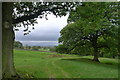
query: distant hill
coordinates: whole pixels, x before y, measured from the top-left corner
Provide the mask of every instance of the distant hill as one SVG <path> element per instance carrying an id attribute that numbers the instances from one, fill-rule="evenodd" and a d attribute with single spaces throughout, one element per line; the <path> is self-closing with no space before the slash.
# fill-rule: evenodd
<path id="1" fill-rule="evenodd" d="M 24 46 L 26 45 L 31 46 L 38 46 L 51 47 L 58 46 L 56 45 L 61 44 L 56 41 L 21 41 Z"/>

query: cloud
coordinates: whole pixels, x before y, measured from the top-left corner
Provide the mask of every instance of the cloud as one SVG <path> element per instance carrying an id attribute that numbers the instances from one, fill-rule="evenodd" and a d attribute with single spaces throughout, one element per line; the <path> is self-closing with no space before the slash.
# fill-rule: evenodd
<path id="1" fill-rule="evenodd" d="M 44 19 L 45 18 L 41 19 L 37 19 L 38 23 L 37 25 L 36 23 L 34 27 L 36 28 L 33 30 L 30 31 L 32 32 L 31 33 L 25 36 L 24 37 L 23 32 L 24 28 L 22 26 L 19 31 L 15 32 L 15 35 L 16 39 L 14 40 L 21 41 L 57 41 L 60 35 L 60 33 L 59 33 L 61 29 L 67 25 L 67 21 L 68 15 L 64 17 L 59 18 L 61 17 L 56 18 L 54 15 L 48 15 L 48 20 Z M 32 26 L 31 26 L 29 26 L 31 30 Z"/>

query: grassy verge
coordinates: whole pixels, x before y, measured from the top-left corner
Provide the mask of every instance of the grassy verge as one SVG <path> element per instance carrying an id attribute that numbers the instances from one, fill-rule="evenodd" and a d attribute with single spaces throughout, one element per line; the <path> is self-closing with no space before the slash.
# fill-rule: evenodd
<path id="1" fill-rule="evenodd" d="M 97 63 L 90 60 L 93 57 L 91 56 L 87 56 L 81 57 L 77 55 L 61 54 L 54 53 L 48 52 L 29 51 L 21 50 L 14 50 L 14 52 L 15 66 L 18 72 L 22 77 L 29 78 L 62 78 L 117 78 L 118 76 L 118 70 L 117 68 L 118 60 L 114 59 L 106 58 L 100 58 L 101 63 Z"/>

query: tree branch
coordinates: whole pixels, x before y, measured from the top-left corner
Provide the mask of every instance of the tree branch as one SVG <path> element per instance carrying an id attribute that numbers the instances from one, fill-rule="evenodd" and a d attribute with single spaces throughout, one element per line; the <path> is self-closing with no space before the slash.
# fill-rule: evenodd
<path id="1" fill-rule="evenodd" d="M 109 49 L 108 45 L 103 44 L 103 45 L 98 46 L 97 48 L 108 48 Z"/>
<path id="2" fill-rule="evenodd" d="M 55 7 L 51 9 L 49 8 L 40 10 L 37 12 L 33 14 L 27 15 L 20 17 L 19 17 L 15 19 L 13 19 L 13 24 L 15 24 L 25 21 L 30 20 L 36 18 L 40 15 L 42 15 L 42 12 L 47 11 L 52 11 L 56 9 L 63 9 L 63 7 Z"/>
<path id="3" fill-rule="evenodd" d="M 90 40 L 90 38 L 88 37 L 83 36 L 85 37 L 80 38 L 80 40 L 77 40 L 75 44 L 73 46 L 69 51 L 72 51 L 76 46 L 77 48 L 77 46 L 83 38 L 85 40 Z M 81 45 L 85 45 L 83 44 L 85 43 L 81 44 Z"/>

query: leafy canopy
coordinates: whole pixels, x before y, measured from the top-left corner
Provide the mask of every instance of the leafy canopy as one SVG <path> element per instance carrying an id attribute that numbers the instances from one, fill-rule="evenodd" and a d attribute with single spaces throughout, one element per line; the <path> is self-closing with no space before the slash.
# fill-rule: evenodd
<path id="1" fill-rule="evenodd" d="M 37 24 L 37 18 L 46 18 L 47 20 L 47 15 L 50 14 L 56 15 L 56 17 L 61 16 L 59 17 L 64 16 L 68 13 L 68 12 L 74 10 L 77 5 L 80 5 L 76 2 L 77 3 L 73 2 L 75 3 L 69 2 L 16 2 L 18 3 L 14 3 L 13 16 L 13 25 L 15 29 L 13 30 L 19 30 L 18 27 L 24 26 L 25 30 L 24 29 L 25 35 L 29 33 L 30 32 L 31 32 L 29 29 L 29 25 L 35 26 L 34 25 L 36 22 Z M 34 29 L 34 28 L 35 27 L 31 28 Z"/>
<path id="2" fill-rule="evenodd" d="M 84 50 L 83 48 L 89 49 L 88 48 L 89 46 L 90 50 L 89 48 L 90 52 L 92 50 L 91 47 L 95 49 L 95 47 L 99 49 L 100 48 L 106 48 L 104 49 L 110 48 L 114 49 L 113 51 L 117 50 L 116 49 L 117 43 L 117 30 L 118 28 L 116 23 L 117 21 L 116 17 L 117 18 L 119 17 L 115 16 L 116 14 L 116 9 L 115 11 L 113 10 L 118 8 L 117 7 L 113 5 L 113 7 L 111 7 L 111 3 L 82 3 L 80 7 L 79 5 L 76 10 L 76 11 L 71 12 L 69 17 L 68 19 L 68 23 L 69 23 L 66 27 L 62 29 L 60 33 L 61 33 L 61 37 L 59 38 L 59 42 L 63 43 L 63 45 L 68 47 L 70 52 L 71 51 L 77 49 L 79 46 L 79 49 Z M 111 14 L 115 13 L 111 18 L 109 17 L 108 19 L 108 16 L 110 16 L 110 8 L 113 12 Z M 113 46 L 114 44 L 114 48 L 112 48 Z M 112 44 L 109 44 L 110 43 Z"/>

